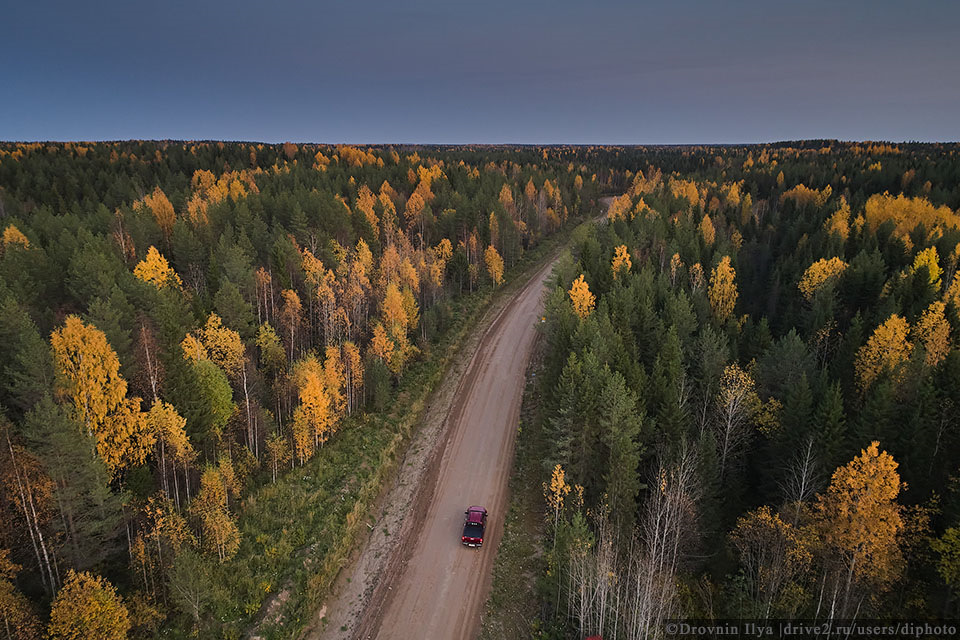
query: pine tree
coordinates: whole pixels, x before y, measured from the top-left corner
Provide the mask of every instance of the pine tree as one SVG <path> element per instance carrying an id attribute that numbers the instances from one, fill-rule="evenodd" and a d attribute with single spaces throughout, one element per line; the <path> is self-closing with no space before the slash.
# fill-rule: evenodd
<path id="1" fill-rule="evenodd" d="M 179 371 L 174 381 L 174 395 L 178 397 L 176 405 L 187 420 L 188 434 L 191 441 L 212 444 L 218 442 L 229 419 L 236 408 L 232 400 L 233 395 L 228 379 L 221 369 L 209 360 L 200 360 Z"/>
<path id="2" fill-rule="evenodd" d="M 663 343 L 663 347 L 656 359 L 650 381 L 653 396 L 656 400 L 656 436 L 659 455 L 666 459 L 671 459 L 673 455 L 678 452 L 688 432 L 690 416 L 688 412 L 689 388 L 690 383 L 683 368 L 681 348 L 676 328 L 671 326 Z"/>
<path id="3" fill-rule="evenodd" d="M 28 313 L 11 296 L 0 301 L 0 360 L 3 374 L 0 389 L 0 403 L 9 408 L 14 408 L 22 414 L 30 409 L 53 387 L 54 379 L 53 361 L 50 350 Z"/>
<path id="4" fill-rule="evenodd" d="M 24 422 L 24 434 L 43 463 L 55 485 L 55 493 L 58 515 L 55 525 L 65 541 L 64 551 L 69 559 L 69 566 L 79 570 L 95 566 L 117 549 L 121 534 L 121 498 L 110 490 L 110 474 L 102 460 L 90 455 L 90 444 L 77 423 L 47 394 L 27 415 Z"/>
<path id="5" fill-rule="evenodd" d="M 779 424 L 773 429 L 765 430 L 766 440 L 758 463 L 764 479 L 761 484 L 764 494 L 769 498 L 773 498 L 786 481 L 786 477 L 790 471 L 789 462 L 802 450 L 811 436 L 813 411 L 813 396 L 806 374 L 802 374 L 799 382 L 787 387 L 780 414 Z"/>
<path id="6" fill-rule="evenodd" d="M 609 452 L 605 482 L 605 491 L 613 519 L 620 524 L 621 530 L 626 531 L 632 530 L 637 507 L 636 499 L 640 489 L 638 470 L 642 454 L 641 435 L 642 422 L 637 410 L 637 396 L 627 386 L 622 376 L 617 372 L 609 376 L 599 398 L 599 406 L 603 408 L 599 420 L 599 428 Z"/>
<path id="7" fill-rule="evenodd" d="M 223 321 L 224 325 L 235 329 L 246 343 L 254 339 L 255 333 L 255 320 L 253 308 L 244 298 L 239 289 L 234 283 L 228 280 L 223 280 L 214 298 L 214 308 Z"/>
<path id="8" fill-rule="evenodd" d="M 543 465 L 548 468 L 559 465 L 569 468 L 573 460 L 574 439 L 579 425 L 578 404 L 582 374 L 582 364 L 576 353 L 571 353 L 560 375 L 556 387 L 552 391 L 551 407 L 555 407 L 546 427 L 551 453 L 543 458 Z"/>
<path id="9" fill-rule="evenodd" d="M 845 444 L 847 440 L 845 415 L 842 392 L 839 382 L 834 382 L 827 387 L 817 406 L 813 421 L 816 431 L 816 441 L 821 453 L 824 465 L 828 469 L 837 467 L 842 460 L 846 448 Z"/>
<path id="10" fill-rule="evenodd" d="M 121 365 L 121 374 L 128 379 L 135 378 L 139 373 L 139 363 L 134 353 L 131 329 L 135 325 L 136 309 L 118 285 L 113 285 L 108 298 L 98 297 L 91 301 L 85 319 L 92 325 L 104 333 L 110 346 L 116 353 Z"/>

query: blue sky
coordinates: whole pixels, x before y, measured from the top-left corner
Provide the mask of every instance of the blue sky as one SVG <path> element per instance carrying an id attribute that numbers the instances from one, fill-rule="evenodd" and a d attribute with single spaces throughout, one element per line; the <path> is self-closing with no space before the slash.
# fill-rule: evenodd
<path id="1" fill-rule="evenodd" d="M 671 2 L 534 0 L 302 1 L 73 1 L 19 0 L 4 7 L 0 43 L 0 140 L 71 140 L 153 138 L 374 143 L 548 143 L 627 144 L 754 142 L 806 138 L 960 141 L 960 3 L 941 0 L 722 1 L 676 0 Z"/>

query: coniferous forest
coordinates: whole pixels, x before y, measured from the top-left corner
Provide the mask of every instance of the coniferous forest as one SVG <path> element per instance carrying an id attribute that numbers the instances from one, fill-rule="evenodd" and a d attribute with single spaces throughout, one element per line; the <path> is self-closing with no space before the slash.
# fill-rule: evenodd
<path id="1" fill-rule="evenodd" d="M 960 158 L 956 145 L 847 144 L 825 141 L 757 146 L 620 151 L 612 161 L 620 188 L 604 224 L 578 236 L 573 257 L 559 268 L 547 302 L 540 427 L 546 453 L 541 469 L 549 534 L 539 592 L 549 621 L 567 637 L 642 638 L 659 636 L 667 619 L 938 619 L 958 616 L 955 590 L 960 579 L 960 352 L 956 349 L 960 335 Z"/>
<path id="2" fill-rule="evenodd" d="M 600 182 L 579 150 L 518 148 L 369 148 L 219 143 L 134 142 L 83 144 L 5 144 L 0 147 L 0 380 L 0 617 L 7 637 L 95 637 L 152 636 L 242 637 L 278 592 L 275 632 L 290 638 L 309 618 L 308 600 L 329 586 L 402 442 L 404 400 L 429 380 L 436 349 L 477 310 L 480 297 L 497 288 L 540 242 L 585 214 L 596 215 Z"/>
<path id="3" fill-rule="evenodd" d="M 579 221 L 600 216 L 602 196 L 613 196 L 604 222 L 577 227 L 546 293 L 539 392 L 544 520 L 541 635 L 643 638 L 659 635 L 667 619 L 956 617 L 960 562 L 960 285 L 960 146 L 813 141 L 750 146 L 682 147 L 376 147 L 198 142 L 0 144 L 0 614 L 7 637 L 68 638 L 95 623 L 99 637 L 244 637 L 255 624 L 266 638 L 296 636 L 353 545 L 418 411 L 412 398 L 442 371 L 441 355 L 492 295 L 532 261 L 548 259 Z"/>

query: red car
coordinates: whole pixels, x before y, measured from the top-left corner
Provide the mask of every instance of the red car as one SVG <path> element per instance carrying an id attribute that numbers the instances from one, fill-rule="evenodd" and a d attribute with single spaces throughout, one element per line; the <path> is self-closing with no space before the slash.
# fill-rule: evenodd
<path id="1" fill-rule="evenodd" d="M 484 533 L 487 517 L 487 512 L 485 508 L 478 506 L 471 506 L 465 512 L 465 521 L 461 540 L 464 545 L 472 547 L 482 547 Z"/>

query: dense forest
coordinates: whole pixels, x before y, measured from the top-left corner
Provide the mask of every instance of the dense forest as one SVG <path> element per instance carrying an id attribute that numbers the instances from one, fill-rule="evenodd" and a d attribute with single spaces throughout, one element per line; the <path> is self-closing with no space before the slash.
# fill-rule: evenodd
<path id="1" fill-rule="evenodd" d="M 260 616 L 265 602 L 286 587 L 285 622 L 263 632 L 289 637 L 303 625 L 304 602 L 338 567 L 335 554 L 379 487 L 375 482 L 398 440 L 393 414 L 424 376 L 421 370 L 438 342 L 477 308 L 466 301 L 493 291 L 547 237 L 597 208 L 598 194 L 614 173 L 600 165 L 606 154 L 572 148 L 409 148 L 225 143 L 133 142 L 0 145 L 0 614 L 2 637 L 28 638 L 242 636 Z"/>
<path id="2" fill-rule="evenodd" d="M 620 190 L 604 224 L 576 238 L 574 256 L 560 267 L 547 302 L 540 425 L 547 452 L 541 470 L 549 535 L 539 587 L 550 637 L 646 638 L 661 635 L 667 619 L 805 619 L 954 618 L 960 611 L 954 592 L 960 580 L 960 315 L 960 149 L 955 145 L 852 144 L 824 141 L 743 147 L 620 150 L 610 161 L 612 181 Z"/>
<path id="3" fill-rule="evenodd" d="M 557 636 L 654 637 L 668 618 L 802 618 L 953 617 L 959 612 L 953 590 L 960 579 L 960 352 L 956 348 L 960 326 L 960 149 L 956 145 L 880 144 L 813 141 L 742 147 L 376 147 L 163 142 L 0 144 L 0 616 L 6 637 L 241 637 L 269 611 L 277 623 L 258 629 L 266 638 L 295 635 L 341 559 L 403 437 L 402 415 L 455 331 L 467 325 L 484 299 L 576 220 L 597 215 L 600 195 L 616 195 L 604 223 L 579 230 L 546 296 L 539 431 L 547 444 L 541 467 L 548 535 L 539 587 L 545 629 Z"/>

